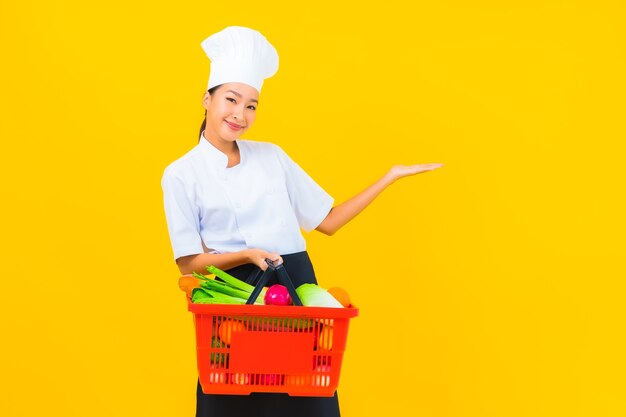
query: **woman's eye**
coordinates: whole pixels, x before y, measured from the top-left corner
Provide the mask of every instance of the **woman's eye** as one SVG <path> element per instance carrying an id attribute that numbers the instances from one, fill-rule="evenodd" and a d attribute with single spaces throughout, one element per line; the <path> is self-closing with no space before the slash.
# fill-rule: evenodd
<path id="1" fill-rule="evenodd" d="M 254 105 L 250 105 L 249 107 L 248 105 L 248 109 L 253 110 L 253 111 L 257 109 L 256 108 Z"/>
<path id="2" fill-rule="evenodd" d="M 228 97 L 226 99 L 231 102 L 234 103 L 236 103 L 236 100 L 234 98 Z"/>

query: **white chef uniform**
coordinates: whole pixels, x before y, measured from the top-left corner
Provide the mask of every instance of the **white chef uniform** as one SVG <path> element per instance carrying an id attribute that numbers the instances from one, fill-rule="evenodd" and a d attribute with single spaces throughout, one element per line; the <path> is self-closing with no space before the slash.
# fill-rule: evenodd
<path id="1" fill-rule="evenodd" d="M 334 202 L 333 198 L 326 192 L 278 146 L 270 143 L 244 140 L 237 140 L 240 153 L 240 164 L 227 169 L 227 157 L 201 136 L 199 144 L 165 169 L 162 179 L 165 212 L 175 259 L 183 256 L 203 253 L 203 242 L 206 247 L 223 253 L 243 250 L 247 248 L 257 248 L 284 255 L 304 251 L 306 246 L 300 229 L 307 231 L 315 229 L 328 214 Z"/>
<path id="2" fill-rule="evenodd" d="M 221 252 L 239 251 L 248 248 L 258 248 L 284 255 L 284 268 L 301 283 L 317 283 L 313 267 L 306 251 L 301 229 L 308 231 L 317 227 L 332 209 L 333 199 L 277 146 L 269 143 L 237 140 L 241 163 L 227 169 L 228 157 L 202 136 L 198 145 L 166 168 L 162 178 L 166 218 L 175 258 L 202 253 L 208 248 Z M 211 62 L 211 71 L 207 89 L 229 82 L 245 83 L 260 92 L 265 79 L 274 75 L 278 68 L 278 53 L 262 34 L 250 28 L 231 26 L 206 38 L 201 45 Z M 199 379 L 197 389 L 196 416 L 244 416 L 259 415 L 311 417 L 315 416 L 340 417 L 337 393 L 332 397 L 293 397 L 283 393 L 253 393 L 243 396 L 212 394 L 204 394 Z M 257 267 L 248 263 L 226 271 L 243 280 L 250 276 L 248 267 Z"/>

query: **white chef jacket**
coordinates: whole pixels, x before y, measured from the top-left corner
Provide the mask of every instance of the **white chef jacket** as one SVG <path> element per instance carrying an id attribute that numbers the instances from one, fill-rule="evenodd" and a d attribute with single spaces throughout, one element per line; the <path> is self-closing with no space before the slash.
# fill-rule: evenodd
<path id="1" fill-rule="evenodd" d="M 280 254 L 288 254 L 306 250 L 306 245 L 300 229 L 307 231 L 315 229 L 331 210 L 334 200 L 301 168 L 278 146 L 270 143 L 244 140 L 236 140 L 240 153 L 240 164 L 226 169 L 228 158 L 201 135 L 200 143 L 165 169 L 162 179 L 165 211 L 169 234 L 175 259 L 184 256 L 203 253 L 203 244 L 208 248 L 222 253 L 238 251 L 248 248 L 257 248 Z"/>

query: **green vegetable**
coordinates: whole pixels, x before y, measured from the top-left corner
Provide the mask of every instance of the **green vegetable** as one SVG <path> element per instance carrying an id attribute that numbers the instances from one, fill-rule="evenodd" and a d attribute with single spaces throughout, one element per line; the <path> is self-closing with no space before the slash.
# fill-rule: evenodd
<path id="1" fill-rule="evenodd" d="M 193 303 L 214 304 L 246 304 L 246 303 L 255 287 L 230 275 L 214 266 L 210 266 L 206 269 L 223 281 L 220 281 L 204 275 L 194 272 L 193 276 L 199 279 L 200 283 L 200 288 L 193 289 L 191 299 Z M 263 288 L 254 303 L 260 305 L 264 304 L 264 296 L 267 288 Z"/>
<path id="2" fill-rule="evenodd" d="M 193 303 L 214 304 L 245 304 L 254 290 L 254 286 L 236 278 L 214 266 L 208 266 L 207 270 L 222 280 L 220 281 L 194 272 L 193 275 L 200 280 L 200 287 L 192 289 L 192 295 L 191 299 Z M 343 305 L 336 300 L 333 296 L 324 289 L 315 284 L 304 284 L 295 289 L 304 306 L 330 307 L 335 308 L 343 308 Z M 283 323 L 262 323 L 265 325 L 273 326 L 299 328 L 306 328 L 311 324 L 306 320 L 290 319 Z M 254 304 L 264 304 L 263 300 L 267 289 L 264 287 Z"/>
<path id="3" fill-rule="evenodd" d="M 306 283 L 308 284 L 303 284 L 296 288 L 296 292 L 300 298 L 304 306 L 330 307 L 343 308 L 343 305 L 340 303 L 324 289 L 315 284 Z"/>
<path id="4" fill-rule="evenodd" d="M 192 295 L 191 299 L 193 303 L 202 304 L 245 304 L 247 300 L 229 296 L 215 291 L 209 290 L 202 288 L 196 288 L 192 290 Z"/>
<path id="5" fill-rule="evenodd" d="M 219 300 L 223 300 L 235 302 L 245 304 L 247 301 L 247 299 L 233 296 L 217 291 L 208 289 L 205 289 L 206 292 L 214 298 Z"/>
<path id="6" fill-rule="evenodd" d="M 208 294 L 203 288 L 195 288 L 192 290 L 192 294 L 191 299 L 193 303 L 199 303 L 206 299 L 212 299 L 213 297 Z"/>
<path id="7" fill-rule="evenodd" d="M 255 287 L 243 281 L 242 281 L 223 271 L 212 265 L 207 267 L 207 270 L 211 273 L 215 275 L 228 284 L 233 287 L 239 289 L 248 293 L 252 293 Z M 260 298 L 264 297 L 266 289 L 263 289 L 260 294 Z"/>
<path id="8" fill-rule="evenodd" d="M 228 358 L 228 353 L 219 353 L 217 352 L 211 352 L 211 363 L 215 364 L 219 364 L 226 365 Z M 217 336 L 212 336 L 212 349 L 224 349 L 228 347 L 227 345 L 223 343 Z"/>
<path id="9" fill-rule="evenodd" d="M 250 293 L 237 289 L 232 287 L 227 284 L 214 280 L 209 279 L 200 283 L 201 287 L 208 290 L 211 290 L 230 296 L 240 299 L 246 300 L 250 297 Z M 258 297 L 254 304 L 264 304 L 262 298 Z M 207 292 L 213 295 L 210 291 Z"/>

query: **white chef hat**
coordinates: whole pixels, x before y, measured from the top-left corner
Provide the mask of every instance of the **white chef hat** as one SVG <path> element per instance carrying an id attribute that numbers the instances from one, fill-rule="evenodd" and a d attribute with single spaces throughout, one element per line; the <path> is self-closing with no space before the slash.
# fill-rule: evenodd
<path id="1" fill-rule="evenodd" d="M 278 55 L 276 50 L 261 33 L 250 28 L 235 26 L 231 26 L 206 38 L 201 44 L 203 49 L 211 61 L 211 65 L 208 89 L 227 82 L 239 82 L 247 84 L 260 91 L 264 80 L 274 75 L 278 68 Z"/>

